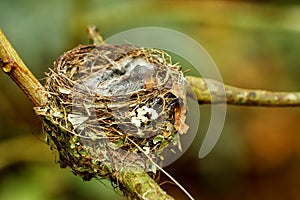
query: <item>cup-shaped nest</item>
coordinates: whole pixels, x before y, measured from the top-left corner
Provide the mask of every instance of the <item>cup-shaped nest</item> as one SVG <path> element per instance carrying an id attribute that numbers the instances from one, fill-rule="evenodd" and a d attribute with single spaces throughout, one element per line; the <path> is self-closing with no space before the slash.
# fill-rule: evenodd
<path id="1" fill-rule="evenodd" d="M 102 44 L 100 45 L 81 45 L 63 54 L 55 63 L 54 68 L 48 75 L 45 87 L 49 94 L 49 104 L 37 109 L 37 113 L 43 116 L 44 128 L 47 134 L 47 141 L 58 154 L 58 161 L 62 167 L 70 167 L 73 172 L 87 180 L 96 177 L 105 177 L 114 180 L 113 172 L 123 168 L 132 166 L 141 168 L 145 171 L 155 173 L 156 167 L 153 162 L 162 163 L 166 156 L 166 152 L 176 149 L 180 149 L 180 135 L 187 132 L 188 127 L 185 123 L 187 109 L 186 100 L 186 80 L 178 64 L 172 64 L 170 56 L 161 50 L 139 48 L 129 45 L 114 45 Z"/>

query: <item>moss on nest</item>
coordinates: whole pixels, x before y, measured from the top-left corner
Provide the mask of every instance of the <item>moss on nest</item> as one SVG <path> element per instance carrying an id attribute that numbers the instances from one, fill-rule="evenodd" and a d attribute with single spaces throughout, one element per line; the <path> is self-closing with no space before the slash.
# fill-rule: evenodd
<path id="1" fill-rule="evenodd" d="M 167 149 L 180 148 L 180 134 L 186 134 L 188 127 L 185 123 L 185 119 L 187 110 L 185 85 L 186 81 L 178 64 L 172 64 L 170 56 L 161 50 L 139 48 L 129 45 L 104 45 L 81 45 L 63 54 L 55 63 L 54 68 L 48 75 L 45 87 L 49 94 L 49 104 L 43 107 L 36 108 L 37 113 L 43 117 L 44 128 L 47 134 L 47 141 L 58 156 L 58 161 L 62 167 L 69 167 L 73 173 L 80 176 L 85 180 L 89 180 L 94 177 L 110 179 L 113 183 L 119 183 L 115 174 L 126 168 L 138 168 L 155 175 L 157 169 L 153 162 L 162 163 Z M 120 185 L 120 189 L 125 189 Z"/>

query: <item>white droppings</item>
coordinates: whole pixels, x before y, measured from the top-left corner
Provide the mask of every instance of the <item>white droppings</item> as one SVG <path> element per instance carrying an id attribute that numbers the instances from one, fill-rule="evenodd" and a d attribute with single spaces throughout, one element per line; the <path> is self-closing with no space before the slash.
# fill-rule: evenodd
<path id="1" fill-rule="evenodd" d="M 141 122 L 139 118 L 137 117 L 132 117 L 131 119 L 131 123 L 138 127 L 141 127 Z"/>
<path id="2" fill-rule="evenodd" d="M 148 147 L 144 146 L 143 149 L 145 154 L 148 155 L 150 152 L 150 147 Z"/>
<path id="3" fill-rule="evenodd" d="M 158 118 L 158 113 L 156 112 L 157 111 L 151 108 L 150 115 L 151 113 L 151 120 L 154 120 Z"/>
<path id="4" fill-rule="evenodd" d="M 136 110 L 137 114 L 131 118 L 131 122 L 138 127 L 141 127 L 142 123 L 146 123 L 147 121 L 152 120 L 154 120 L 158 118 L 158 113 L 153 108 L 149 108 L 146 106 L 142 106 L 144 107 L 139 108 Z M 146 116 L 147 115 L 151 116 L 150 117 L 150 119 Z"/>
<path id="5" fill-rule="evenodd" d="M 149 119 L 145 116 L 138 116 L 143 123 L 146 123 Z"/>
<path id="6" fill-rule="evenodd" d="M 138 108 L 137 110 L 137 114 L 138 116 L 142 116 L 148 113 L 148 109 L 150 109 L 146 106 L 141 107 L 143 108 Z"/>

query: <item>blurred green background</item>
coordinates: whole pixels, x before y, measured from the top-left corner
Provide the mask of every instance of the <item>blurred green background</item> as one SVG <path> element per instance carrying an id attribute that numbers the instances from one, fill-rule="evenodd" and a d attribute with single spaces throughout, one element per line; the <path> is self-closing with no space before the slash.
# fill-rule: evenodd
<path id="1" fill-rule="evenodd" d="M 277 90 L 300 90 L 300 5 L 299 1 L 192 1 L 176 0 L 162 1 L 114 0 L 110 1 L 90 0 L 54 0 L 50 1 L 36 0 L 1 0 L 0 5 L 0 26 L 20 55 L 36 76 L 42 80 L 55 59 L 65 51 L 78 45 L 88 43 L 85 30 L 87 24 L 95 24 L 99 27 L 104 38 L 135 27 L 154 26 L 174 29 L 190 36 L 204 46 L 218 66 L 225 83 L 241 87 Z M 198 151 L 209 122 L 210 106 L 201 106 L 201 118 L 199 132 L 193 144 L 181 158 L 166 168 L 196 199 L 211 200 L 257 199 L 290 200 L 300 199 L 300 108 L 254 108 L 229 106 L 224 129 L 219 141 L 211 153 L 203 159 L 198 159 Z M 43 138 L 42 128 L 37 117 L 33 115 L 32 105 L 21 91 L 5 74 L 0 71 L 0 200 L 57 200 L 82 199 L 91 200 L 112 199 L 123 199 L 122 194 L 114 192 L 108 181 L 84 182 L 66 169 L 60 169 L 48 147 L 42 142 Z M 164 183 L 164 188 L 178 199 L 187 199 L 176 186 Z"/>

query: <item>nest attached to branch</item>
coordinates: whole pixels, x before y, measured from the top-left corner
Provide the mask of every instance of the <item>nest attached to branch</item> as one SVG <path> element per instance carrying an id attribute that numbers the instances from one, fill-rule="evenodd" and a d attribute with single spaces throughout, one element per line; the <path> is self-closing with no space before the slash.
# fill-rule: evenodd
<path id="1" fill-rule="evenodd" d="M 155 174 L 157 169 L 153 162 L 162 163 L 170 150 L 180 149 L 180 134 L 186 134 L 188 127 L 185 123 L 187 109 L 185 85 L 186 81 L 178 64 L 172 64 L 170 56 L 163 51 L 152 49 L 139 48 L 129 45 L 114 45 L 102 44 L 100 45 L 81 45 L 63 54 L 55 63 L 54 68 L 48 75 L 45 87 L 49 93 L 49 105 L 35 109 L 38 115 L 43 116 L 44 128 L 47 134 L 47 141 L 58 154 L 58 161 L 62 167 L 70 167 L 74 174 L 81 176 L 85 180 L 89 180 L 94 177 L 100 177 L 108 178 L 117 183 L 114 173 L 128 167 L 136 167 Z"/>

